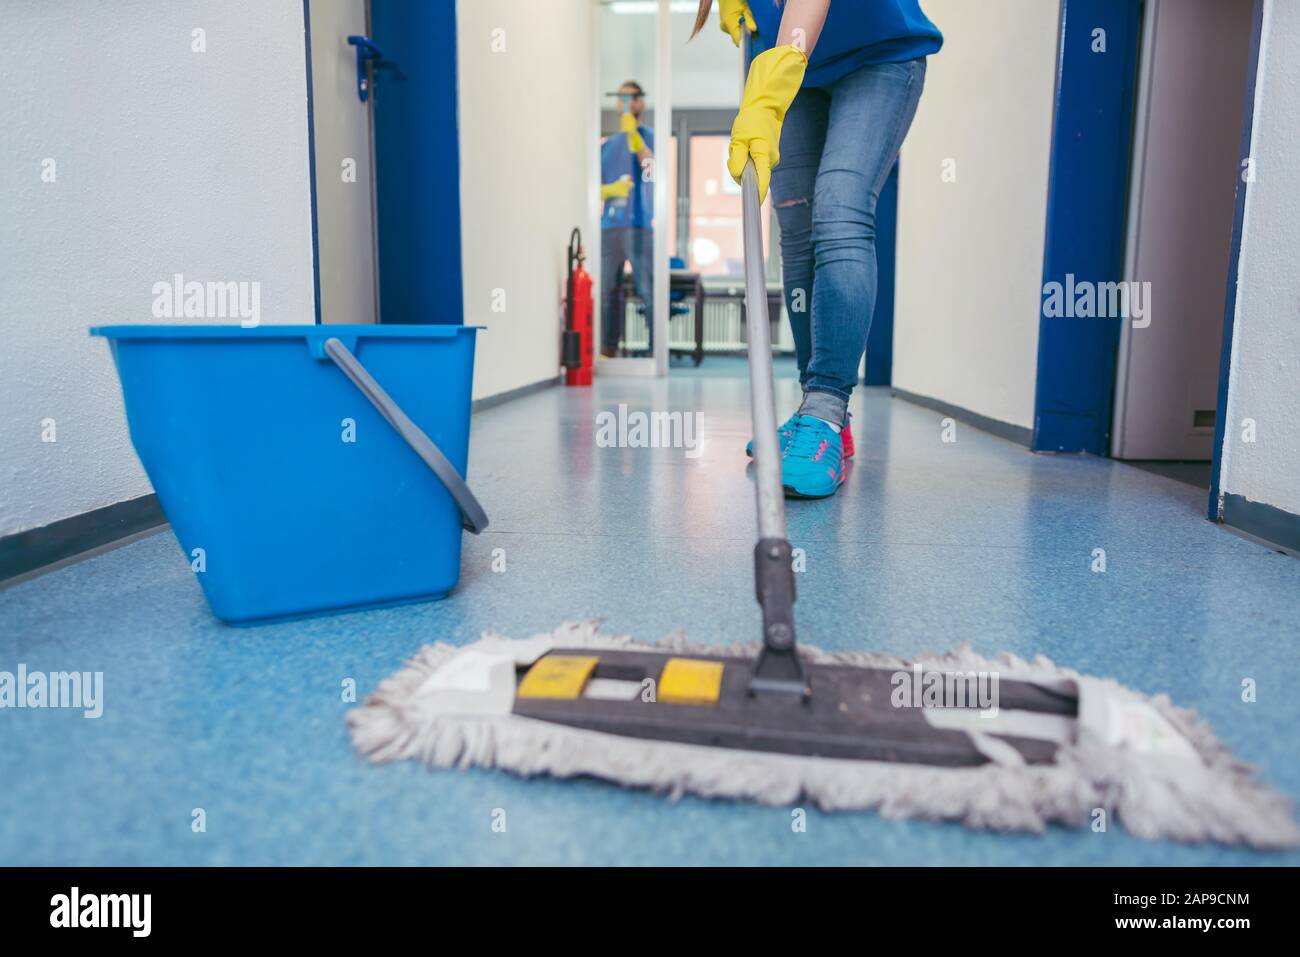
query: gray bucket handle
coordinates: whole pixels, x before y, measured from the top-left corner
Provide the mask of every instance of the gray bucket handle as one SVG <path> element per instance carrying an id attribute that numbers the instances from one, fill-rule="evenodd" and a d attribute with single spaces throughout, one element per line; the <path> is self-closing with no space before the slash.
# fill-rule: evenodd
<path id="1" fill-rule="evenodd" d="M 434 473 L 454 499 L 462 514 L 464 528 L 476 535 L 487 528 L 489 520 L 480 504 L 460 474 L 425 432 L 416 425 L 368 372 L 351 351 L 337 338 L 331 337 L 324 342 L 324 350 L 328 356 L 371 403 Z"/>

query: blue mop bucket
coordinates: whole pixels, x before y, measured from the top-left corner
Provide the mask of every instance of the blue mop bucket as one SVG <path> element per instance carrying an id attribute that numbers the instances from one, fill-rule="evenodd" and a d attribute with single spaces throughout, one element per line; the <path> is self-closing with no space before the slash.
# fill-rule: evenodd
<path id="1" fill-rule="evenodd" d="M 120 378 L 132 442 L 215 615 L 233 624 L 443 598 L 458 581 L 462 528 L 482 532 L 488 519 L 461 477 L 466 473 L 476 327 L 448 325 L 346 326 L 109 326 L 90 330 L 109 340 Z"/>

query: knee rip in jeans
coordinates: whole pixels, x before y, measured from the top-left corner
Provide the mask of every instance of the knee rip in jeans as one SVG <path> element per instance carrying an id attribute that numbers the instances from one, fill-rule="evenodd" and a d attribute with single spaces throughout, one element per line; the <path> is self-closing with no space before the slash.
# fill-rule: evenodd
<path id="1" fill-rule="evenodd" d="M 789 208 L 804 205 L 810 205 L 811 201 L 806 197 L 802 197 L 778 202 L 775 208 Z"/>

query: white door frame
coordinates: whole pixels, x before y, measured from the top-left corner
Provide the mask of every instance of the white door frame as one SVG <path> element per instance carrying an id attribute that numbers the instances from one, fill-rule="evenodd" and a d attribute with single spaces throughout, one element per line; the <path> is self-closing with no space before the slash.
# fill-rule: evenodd
<path id="1" fill-rule="evenodd" d="M 368 0 L 310 0 L 303 4 L 308 48 L 310 150 L 318 323 L 377 323 L 379 319 L 379 291 L 372 97 L 361 103 L 356 88 L 355 50 L 345 41 L 353 32 L 369 36 L 370 12 Z M 357 180 L 345 183 L 341 177 L 343 159 L 354 161 Z"/>

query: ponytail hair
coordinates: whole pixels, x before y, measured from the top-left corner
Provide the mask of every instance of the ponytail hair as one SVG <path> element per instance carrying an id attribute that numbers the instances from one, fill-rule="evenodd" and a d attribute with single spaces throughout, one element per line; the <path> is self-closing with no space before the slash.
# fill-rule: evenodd
<path id="1" fill-rule="evenodd" d="M 711 11 L 712 4 L 712 0 L 699 0 L 699 6 L 694 26 L 690 38 L 693 39 L 701 30 L 707 22 Z"/>

